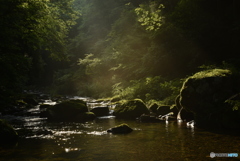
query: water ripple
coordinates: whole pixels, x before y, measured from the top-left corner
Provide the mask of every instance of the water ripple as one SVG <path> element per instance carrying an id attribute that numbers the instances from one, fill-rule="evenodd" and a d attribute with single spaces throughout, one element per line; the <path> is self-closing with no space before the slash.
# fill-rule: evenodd
<path id="1" fill-rule="evenodd" d="M 104 135 L 108 133 L 105 131 L 93 131 L 91 132 L 87 132 L 87 134 L 94 135 L 100 135 L 98 136 L 103 135 Z"/>

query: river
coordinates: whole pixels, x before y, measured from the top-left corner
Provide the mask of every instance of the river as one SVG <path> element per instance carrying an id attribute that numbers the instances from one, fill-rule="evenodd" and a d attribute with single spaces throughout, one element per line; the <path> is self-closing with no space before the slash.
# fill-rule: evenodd
<path id="1" fill-rule="evenodd" d="M 205 160 L 240 160 L 240 157 L 234 158 L 210 158 L 210 152 L 221 153 L 236 153 L 240 154 L 240 136 L 236 133 L 223 131 L 213 132 L 208 131 L 194 127 L 187 127 L 185 122 L 179 123 L 175 121 L 152 123 L 143 123 L 136 121 L 119 120 L 111 116 L 107 117 L 98 118 L 93 121 L 84 123 L 65 123 L 61 122 L 57 123 L 50 123 L 43 119 L 36 116 L 32 116 L 30 117 L 25 117 L 25 123 L 20 125 L 16 123 L 14 127 L 17 131 L 23 128 L 34 130 L 44 129 L 51 132 L 51 134 L 33 135 L 27 135 L 19 139 L 17 145 L 10 147 L 0 147 L 0 160 L 7 161 L 81 161 L 166 161 L 183 160 L 190 161 L 194 160 L 198 161 Z M 122 123 L 126 123 L 135 130 L 128 134 L 114 135 L 106 132 L 107 129 Z"/>

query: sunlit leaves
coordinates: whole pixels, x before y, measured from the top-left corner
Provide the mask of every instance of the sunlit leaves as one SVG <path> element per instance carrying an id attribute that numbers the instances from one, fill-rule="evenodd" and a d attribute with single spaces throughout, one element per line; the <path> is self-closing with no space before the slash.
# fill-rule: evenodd
<path id="1" fill-rule="evenodd" d="M 114 97 L 118 97 L 122 99 L 130 99 L 139 98 L 147 102 L 155 100 L 156 101 L 163 101 L 163 103 L 173 103 L 174 98 L 178 95 L 181 84 L 182 83 L 178 80 L 174 80 L 168 81 L 165 79 L 159 76 L 154 76 L 156 77 L 148 77 L 137 80 L 131 80 L 126 86 L 122 83 L 117 83 L 112 86 L 113 90 L 112 89 Z"/>
<path id="2" fill-rule="evenodd" d="M 233 111 L 238 110 L 240 109 L 240 101 L 238 100 L 231 100 L 229 99 L 224 102 L 227 103 L 231 105 L 232 107 L 232 109 Z"/>
<path id="3" fill-rule="evenodd" d="M 91 66 L 96 66 L 100 61 L 100 59 L 98 58 L 93 58 L 94 54 L 90 53 L 92 54 L 86 54 L 86 55 L 85 59 L 79 59 L 79 65 L 82 64 L 82 65 L 89 64 Z"/>
<path id="4" fill-rule="evenodd" d="M 162 25 L 164 21 L 164 17 L 161 13 L 164 6 L 163 4 L 158 5 L 153 2 L 147 5 L 140 5 L 140 7 L 136 8 L 135 11 L 138 16 L 138 20 L 141 24 L 141 25 L 145 27 L 146 30 L 153 31 L 157 31 Z"/>
<path id="5" fill-rule="evenodd" d="M 94 54 L 90 53 L 92 54 L 86 54 L 86 57 L 83 59 L 79 59 L 78 64 L 81 65 L 85 65 L 86 67 L 86 72 L 87 74 L 91 74 L 96 73 L 93 71 L 96 71 L 96 67 L 100 64 L 101 64 L 101 59 L 95 57 L 94 59 Z"/>
<path id="6" fill-rule="evenodd" d="M 107 79 L 110 87 L 119 82 L 128 82 L 131 80 L 144 78 L 146 76 L 152 75 L 152 70 L 160 70 L 155 68 L 157 64 L 151 60 L 159 61 L 149 51 L 150 44 L 152 43 L 150 37 L 152 33 L 147 32 L 144 28 L 147 27 L 147 30 L 151 30 L 151 24 L 154 28 L 154 31 L 158 30 L 162 24 L 163 18 L 161 11 L 163 5 L 151 3 L 148 7 L 136 9 L 135 12 L 135 6 L 122 4 L 123 7 L 118 6 L 109 11 L 110 13 L 116 10 L 121 11 L 120 15 L 116 16 L 116 20 L 111 25 L 111 30 L 108 30 L 108 34 L 102 39 L 98 40 L 99 36 L 98 37 L 99 32 L 103 32 L 99 26 L 102 26 L 104 21 L 100 23 L 99 18 L 99 13 L 97 16 L 93 10 L 90 15 L 86 14 L 83 14 L 83 23 L 80 27 L 81 31 L 86 34 L 78 38 L 86 40 L 83 43 L 83 49 L 87 48 L 87 53 L 95 53 L 93 54 L 89 54 L 79 60 L 80 67 L 86 69 L 86 73 L 94 80 L 101 81 L 100 79 Z M 128 94 L 133 92 L 132 88 L 122 87 L 125 89 L 121 91 L 121 97 L 127 96 Z M 142 27 L 138 20 L 145 16 L 148 22 L 143 22 L 147 26 Z M 105 13 L 110 9 L 102 9 L 101 13 L 107 14 Z M 113 86 L 114 89 L 120 88 L 120 86 Z M 89 26 L 86 26 L 85 22 L 89 22 Z M 108 23 L 104 25 L 106 27 L 110 24 Z M 93 6 L 99 3 L 97 1 Z M 113 90 L 114 93 L 119 90 Z M 85 30 L 83 30 L 83 26 L 85 26 Z M 100 93 L 106 92 L 104 90 Z M 119 8 L 125 8 L 120 10 Z M 103 15 L 107 17 L 109 15 Z M 98 19 L 95 21 L 90 21 L 93 20 Z M 95 89 L 96 92 L 99 89 Z M 137 11 L 139 15 L 136 14 Z M 87 43 L 90 45 L 85 45 Z"/>
<path id="7" fill-rule="evenodd" d="M 121 64 L 119 64 L 116 66 L 109 69 L 110 70 L 115 71 L 119 69 L 124 68 L 123 65 L 124 64 L 119 63 Z"/>

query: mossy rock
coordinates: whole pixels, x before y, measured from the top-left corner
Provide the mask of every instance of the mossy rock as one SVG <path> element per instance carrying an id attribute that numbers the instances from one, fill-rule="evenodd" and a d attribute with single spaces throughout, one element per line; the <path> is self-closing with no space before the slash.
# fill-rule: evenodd
<path id="1" fill-rule="evenodd" d="M 180 95 L 178 95 L 175 99 L 175 104 L 177 109 L 180 110 L 182 107 L 180 103 Z"/>
<path id="2" fill-rule="evenodd" d="M 107 107 L 96 107 L 90 110 L 90 111 L 94 113 L 97 117 L 104 116 L 110 115 L 109 114 L 109 108 Z"/>
<path id="3" fill-rule="evenodd" d="M 136 99 L 132 100 L 126 101 L 116 106 L 113 114 L 118 118 L 125 119 L 135 119 L 143 114 L 149 114 L 150 112 L 149 110 L 143 102 L 143 101 L 139 99 Z"/>
<path id="4" fill-rule="evenodd" d="M 231 110 L 230 112 L 230 110 L 226 112 L 222 115 L 221 121 L 221 125 L 223 128 L 230 129 L 240 129 L 240 111 L 238 110 L 233 111 Z"/>
<path id="5" fill-rule="evenodd" d="M 185 121 L 189 121 L 194 120 L 194 116 L 193 112 L 191 112 L 188 110 L 187 112 L 186 108 L 182 109 L 182 107 L 180 103 L 180 95 L 178 95 L 175 100 L 175 103 L 176 105 L 174 110 L 176 111 L 173 113 L 177 112 L 176 114 L 176 118 L 180 110 L 180 115 L 181 119 Z"/>
<path id="6" fill-rule="evenodd" d="M 7 123 L 3 120 L 0 119 L 0 144 L 14 144 L 16 143 L 18 139 L 18 135 L 16 131 L 14 130 L 12 126 Z"/>
<path id="7" fill-rule="evenodd" d="M 39 95 L 37 94 L 24 94 L 22 97 L 23 102 L 28 103 L 26 104 L 34 106 L 38 105 L 38 99 Z"/>
<path id="8" fill-rule="evenodd" d="M 198 79 L 208 78 L 213 77 L 211 78 L 215 77 L 213 78 L 220 77 L 225 77 L 232 74 L 233 73 L 229 70 L 227 69 L 219 69 L 215 68 L 217 69 L 212 69 L 201 71 L 196 73 L 192 76 L 189 78 Z"/>
<path id="9" fill-rule="evenodd" d="M 194 113 L 194 118 L 196 122 L 196 126 L 209 128 L 214 127 L 212 128 L 219 127 L 226 127 L 227 124 L 232 125 L 240 120 L 240 117 L 238 118 L 231 112 L 233 107 L 225 101 L 240 92 L 239 82 L 240 80 L 239 76 L 232 74 L 231 70 L 221 69 L 211 69 L 213 70 L 208 70 L 197 73 L 187 79 L 184 83 L 180 92 L 180 96 L 175 100 L 178 100 L 177 104 L 182 107 L 187 111 Z M 235 119 L 230 119 L 233 115 Z M 232 127 L 236 127 L 235 125 Z M 226 123 L 231 122 L 233 123 Z"/>
<path id="10" fill-rule="evenodd" d="M 117 102 L 121 100 L 121 98 L 117 97 L 113 97 L 111 100 L 111 102 Z"/>
<path id="11" fill-rule="evenodd" d="M 32 98 L 23 98 L 23 101 L 27 103 L 29 105 L 33 105 L 34 106 L 38 105 L 38 101 L 37 103 L 36 99 Z"/>
<path id="12" fill-rule="evenodd" d="M 133 129 L 128 126 L 128 125 L 124 123 L 122 124 L 121 124 L 112 128 L 108 129 L 107 132 L 115 134 L 125 134 L 129 133 L 133 131 Z"/>
<path id="13" fill-rule="evenodd" d="M 176 117 L 177 117 L 179 111 L 176 105 L 174 105 L 170 107 L 170 111 L 173 112 L 173 116 Z"/>
<path id="14" fill-rule="evenodd" d="M 75 117 L 77 118 L 73 119 L 78 122 L 84 122 L 93 120 L 97 117 L 96 116 L 93 112 L 83 112 L 85 113 L 81 113 Z"/>
<path id="15" fill-rule="evenodd" d="M 159 106 L 155 103 L 153 104 L 149 107 L 149 110 L 153 113 L 157 113 L 157 110 Z"/>
<path id="16" fill-rule="evenodd" d="M 47 116 L 49 120 L 54 121 L 74 121 L 79 120 L 78 117 L 82 114 L 88 112 L 88 108 L 85 101 L 80 100 L 67 100 L 69 101 L 64 101 L 60 103 L 55 105 L 48 108 L 46 112 L 46 116 Z"/>
<path id="17" fill-rule="evenodd" d="M 170 106 L 168 105 L 162 105 L 158 107 L 156 111 L 157 115 L 165 115 L 171 112 L 170 110 Z"/>

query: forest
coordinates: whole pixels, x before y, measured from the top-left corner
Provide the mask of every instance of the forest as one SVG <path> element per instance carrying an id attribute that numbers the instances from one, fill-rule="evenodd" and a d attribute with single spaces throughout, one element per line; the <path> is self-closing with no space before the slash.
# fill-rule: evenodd
<path id="1" fill-rule="evenodd" d="M 0 0 L 0 66 L 0 102 L 1 108 L 5 108 L 7 104 L 25 90 L 38 90 L 50 93 L 54 95 L 76 95 L 97 98 L 109 98 L 118 100 L 140 98 L 147 104 L 155 103 L 162 104 L 174 104 L 175 99 L 178 94 L 183 82 L 188 76 L 205 69 L 212 69 L 218 67 L 239 71 L 240 58 L 239 54 L 240 32 L 240 2 L 236 0 L 225 1 L 221 0 L 114 0 Z"/>
<path id="2" fill-rule="evenodd" d="M 240 0 L 60 0 L 0 0 L 0 160 L 49 160 L 53 161 L 68 160 L 113 160 L 117 161 L 176 160 L 205 160 L 216 157 L 237 157 L 240 146 L 240 48 Z"/>

